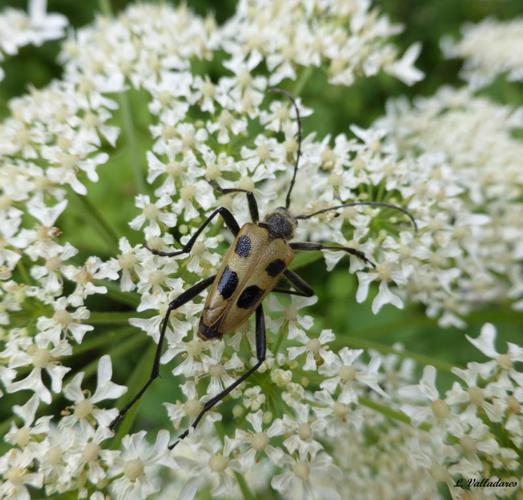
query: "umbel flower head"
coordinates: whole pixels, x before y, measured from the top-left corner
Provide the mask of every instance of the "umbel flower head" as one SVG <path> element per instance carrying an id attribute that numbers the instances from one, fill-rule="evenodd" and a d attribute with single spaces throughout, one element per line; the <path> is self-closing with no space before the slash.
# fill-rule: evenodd
<path id="1" fill-rule="evenodd" d="M 47 41 L 62 38 L 68 22 L 64 16 L 55 13 L 51 14 L 46 12 L 46 0 L 30 0 L 27 13 L 18 9 L 8 8 L 2 11 L 0 18 L 0 63 L 4 58 L 16 55 L 20 48 L 27 45 L 40 45 Z M 4 72 L 0 66 L 0 81 L 4 78 Z"/>
<path id="2" fill-rule="evenodd" d="M 275 84 L 299 90 L 313 67 L 332 84 L 345 86 L 383 70 L 410 85 L 424 76 L 413 65 L 420 48 L 416 44 L 401 55 L 390 38 L 401 30 L 365 1 L 240 1 L 235 15 L 222 26 L 183 7 L 138 3 L 114 18 L 100 16 L 89 26 L 68 33 L 60 54 L 64 77 L 9 101 L 9 115 L 0 125 L 0 396 L 14 414 L 5 427 L 8 449 L 0 459 L 1 496 L 24 499 L 37 487 L 43 496 L 73 492 L 81 498 L 144 498 L 150 495 L 192 499 L 203 491 L 236 499 L 250 489 L 261 496 L 270 488 L 285 498 L 344 498 L 348 485 L 363 498 L 397 498 L 416 490 L 421 498 L 436 498 L 440 482 L 453 489 L 454 479 L 488 472 L 508 482 L 517 477 L 523 436 L 521 349 L 512 343 L 506 353 L 496 351 L 494 326 L 486 325 L 479 338 L 469 339 L 490 360 L 451 370 L 454 384 L 445 394 L 437 388 L 435 367 L 425 366 L 420 382 L 409 356 L 398 348 L 387 354 L 344 347 L 335 333 L 303 310 L 315 300 L 290 297 L 268 301 L 267 327 L 272 332 L 265 364 L 229 396 L 233 408 L 216 406 L 182 444 L 170 451 L 167 445 L 201 412 L 204 402 L 252 367 L 255 352 L 251 324 L 221 341 L 203 342 L 195 334 L 204 303 L 199 299 L 181 306 L 166 324 L 166 348 L 161 358 L 179 379 L 179 395 L 164 403 L 170 424 L 152 439 L 145 431 L 130 434 L 131 414 L 115 434 L 111 422 L 136 389 L 113 382 L 121 377 L 110 359 L 158 342 L 160 326 L 170 302 L 193 284 L 214 273 L 228 243 L 216 224 L 207 227 L 189 254 L 167 257 L 151 253 L 181 248 L 216 206 L 231 208 L 241 224 L 248 220 L 244 197 L 222 193 L 235 187 L 255 192 L 262 214 L 284 204 L 298 149 L 298 123 L 290 103 L 268 89 Z M 291 207 L 296 214 L 309 214 L 343 202 L 376 201 L 401 205 L 415 216 L 420 230 L 415 234 L 403 214 L 366 206 L 326 213 L 299 223 L 295 239 L 333 242 L 358 249 L 377 265 L 375 270 L 352 255 L 349 270 L 360 282 L 355 297 L 360 303 L 375 288 L 372 309 L 418 301 L 443 325 L 464 325 L 467 312 L 502 297 L 521 306 L 521 177 L 514 163 L 522 147 L 511 135 L 513 111 L 464 91 L 446 89 L 412 106 L 392 105 L 385 116 L 367 130 L 353 126 L 347 134 L 318 138 L 314 131 L 302 138 L 300 165 Z M 119 196 L 108 188 L 125 184 L 130 177 L 136 185 L 134 204 L 128 211 L 122 196 L 119 223 L 109 224 L 102 210 L 91 200 L 100 186 L 108 189 L 97 200 Z M 146 122 L 140 135 L 132 121 L 134 97 Z M 127 147 L 131 173 L 117 170 L 117 158 Z M 325 251 L 326 268 L 333 269 L 344 253 Z M 75 373 L 87 352 L 97 353 L 110 351 Z M 131 381 L 147 378 L 149 366 L 136 366 Z M 77 234 L 83 217 L 96 229 L 86 235 Z M 296 95 L 302 118 L 315 113 Z M 445 130 L 452 126 L 462 141 L 446 141 Z M 9 21 L 12 11 L 0 12 L 0 26 Z M 228 428 L 223 421 L 233 413 L 235 428 Z M 435 133 L 424 126 L 425 117 L 430 117 Z M 89 377 L 97 371 L 97 385 L 93 388 Z"/>

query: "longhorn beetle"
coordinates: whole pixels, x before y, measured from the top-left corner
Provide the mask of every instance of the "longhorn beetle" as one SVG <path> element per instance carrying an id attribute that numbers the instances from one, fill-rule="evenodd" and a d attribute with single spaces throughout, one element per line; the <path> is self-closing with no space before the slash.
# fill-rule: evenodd
<path id="1" fill-rule="evenodd" d="M 406 215 L 417 231 L 416 221 L 408 211 L 396 205 L 380 202 L 358 202 L 346 203 L 326 208 L 307 214 L 293 215 L 290 211 L 291 195 L 296 179 L 301 153 L 301 122 L 299 109 L 295 100 L 286 90 L 271 87 L 270 91 L 282 94 L 289 99 L 295 111 L 298 128 L 297 133 L 298 144 L 293 173 L 285 201 L 285 206 L 277 208 L 260 221 L 257 203 L 253 192 L 240 188 L 224 189 L 213 182 L 214 188 L 223 194 L 234 193 L 245 193 L 252 221 L 240 227 L 232 213 L 225 206 L 215 209 L 180 250 L 168 252 L 148 248 L 153 254 L 166 257 L 173 257 L 190 252 L 197 238 L 219 213 L 235 238 L 225 255 L 221 266 L 216 274 L 197 283 L 170 302 L 160 327 L 160 335 L 155 357 L 149 379 L 137 394 L 120 412 L 110 427 L 115 428 L 132 406 L 136 403 L 159 374 L 160 358 L 170 313 L 194 298 L 207 288 L 211 287 L 206 299 L 197 334 L 202 340 L 221 339 L 224 334 L 235 331 L 255 313 L 256 363 L 228 387 L 204 403 L 203 408 L 190 426 L 169 448 L 171 449 L 189 434 L 191 427 L 195 428 L 206 413 L 258 369 L 266 358 L 266 337 L 264 313 L 261 303 L 268 293 L 272 292 L 309 297 L 315 294 L 313 289 L 298 275 L 287 268 L 294 257 L 294 251 L 333 250 L 344 251 L 359 258 L 371 266 L 376 267 L 361 251 L 350 247 L 329 245 L 317 242 L 291 242 L 298 222 L 327 212 L 349 207 L 364 205 L 395 209 Z M 294 286 L 294 290 L 277 287 L 278 282 L 283 276 Z"/>

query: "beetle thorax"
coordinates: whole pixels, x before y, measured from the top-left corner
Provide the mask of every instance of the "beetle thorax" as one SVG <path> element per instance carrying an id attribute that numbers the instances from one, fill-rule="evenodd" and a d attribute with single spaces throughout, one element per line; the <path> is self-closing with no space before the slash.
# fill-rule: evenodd
<path id="1" fill-rule="evenodd" d="M 289 240 L 293 238 L 297 222 L 294 216 L 284 207 L 278 207 L 275 211 L 268 214 L 264 220 L 264 224 L 273 238 L 282 238 L 286 240 Z"/>

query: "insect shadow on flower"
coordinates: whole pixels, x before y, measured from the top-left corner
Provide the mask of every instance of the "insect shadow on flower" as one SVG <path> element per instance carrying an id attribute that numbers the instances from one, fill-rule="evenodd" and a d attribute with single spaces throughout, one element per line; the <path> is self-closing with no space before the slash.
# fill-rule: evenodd
<path id="1" fill-rule="evenodd" d="M 371 266 L 376 267 L 362 252 L 354 248 L 307 241 L 303 242 L 292 241 L 298 221 L 308 219 L 327 212 L 361 205 L 388 208 L 400 211 L 408 217 L 417 231 L 416 222 L 412 215 L 402 207 L 382 202 L 350 202 L 326 208 L 307 214 L 294 215 L 290 210 L 292 191 L 296 181 L 301 153 L 302 134 L 299 108 L 293 96 L 284 89 L 270 88 L 269 90 L 283 95 L 289 99 L 295 111 L 298 126 L 297 135 L 298 145 L 292 178 L 285 199 L 285 206 L 277 208 L 260 221 L 258 206 L 253 192 L 238 188 L 225 189 L 212 182 L 214 188 L 223 194 L 236 193 L 246 193 L 251 221 L 240 227 L 233 214 L 226 207 L 219 207 L 214 210 L 180 250 L 169 252 L 155 250 L 143 245 L 155 255 L 173 257 L 190 252 L 198 237 L 217 215 L 221 216 L 235 238 L 225 255 L 217 273 L 197 283 L 170 302 L 160 327 L 160 336 L 151 372 L 148 380 L 136 395 L 121 411 L 110 427 L 114 429 L 130 409 L 141 397 L 159 374 L 161 353 L 170 313 L 185 304 L 210 286 L 198 328 L 198 335 L 202 340 L 221 339 L 224 334 L 235 331 L 255 313 L 256 363 L 236 380 L 222 391 L 207 401 L 188 429 L 181 434 L 169 448 L 173 448 L 195 428 L 206 413 L 258 369 L 266 358 L 266 329 L 262 301 L 271 292 L 308 297 L 315 295 L 313 289 L 296 273 L 288 269 L 296 251 L 338 250 L 353 255 Z M 294 289 L 281 288 L 276 286 L 282 277 L 287 279 Z"/>

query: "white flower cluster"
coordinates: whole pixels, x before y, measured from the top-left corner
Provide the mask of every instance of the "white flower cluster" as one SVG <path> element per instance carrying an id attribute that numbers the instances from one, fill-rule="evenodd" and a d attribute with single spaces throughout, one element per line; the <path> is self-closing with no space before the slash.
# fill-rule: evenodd
<path id="1" fill-rule="evenodd" d="M 384 136 L 384 146 L 394 150 L 400 161 L 395 164 L 394 175 L 408 176 L 412 196 L 409 207 L 417 212 L 421 229 L 415 247 L 396 247 L 403 266 L 411 266 L 412 271 L 404 291 L 410 299 L 426 305 L 429 316 L 439 316 L 441 325 L 465 326 L 463 317 L 473 310 L 489 303 L 505 303 L 521 310 L 523 294 L 523 270 L 521 262 L 523 255 L 523 170 L 521 166 L 523 143 L 512 133 L 523 126 L 523 113 L 485 98 L 476 96 L 466 89 L 443 88 L 431 97 L 417 100 L 412 107 L 404 101 L 391 102 L 386 116 L 376 123 L 373 131 Z M 410 246 L 409 239 L 402 244 Z"/>
<path id="2" fill-rule="evenodd" d="M 15 55 L 21 47 L 32 44 L 38 46 L 47 41 L 61 38 L 68 23 L 66 18 L 59 14 L 48 14 L 46 11 L 46 0 L 30 0 L 29 5 L 28 13 L 17 9 L 7 8 L 0 12 L 0 63 L 7 56 Z M 0 66 L 0 81 L 4 78 L 4 72 Z"/>
<path id="3" fill-rule="evenodd" d="M 244 60 L 247 54 L 256 57 L 257 62 L 263 58 L 270 73 L 269 84 L 275 85 L 285 78 L 296 79 L 298 67 L 326 67 L 330 83 L 341 85 L 351 85 L 357 77 L 374 75 L 383 70 L 410 85 L 422 79 L 424 74 L 413 66 L 421 48 L 419 44 L 412 45 L 400 60 L 397 48 L 389 42 L 390 37 L 402 31 L 401 26 L 391 24 L 387 17 L 371 8 L 371 2 L 364 0 L 337 1 L 261 0 L 240 0 L 235 16 L 227 22 L 222 31 L 221 46 L 231 55 L 233 60 Z"/>
<path id="4" fill-rule="evenodd" d="M 462 30 L 462 38 L 456 41 L 446 37 L 442 42 L 442 49 L 448 57 L 457 57 L 465 59 L 465 64 L 461 75 L 468 81 L 472 88 L 477 89 L 489 85 L 498 75 L 505 75 L 509 80 L 518 81 L 523 81 L 523 18 L 518 18 L 508 21 L 502 21 L 489 18 L 476 24 L 466 24 Z"/>
<path id="5" fill-rule="evenodd" d="M 357 271 L 359 286 L 356 298 L 360 302 L 367 298 L 370 283 L 377 280 L 380 289 L 373 302 L 373 311 L 377 312 L 386 302 L 401 307 L 404 299 L 425 304 L 427 315 L 438 318 L 440 326 L 464 327 L 466 314 L 490 303 L 503 303 L 521 310 L 523 291 L 521 259 L 523 255 L 523 170 L 521 166 L 523 143 L 513 135 L 523 124 L 522 111 L 498 104 L 486 98 L 475 96 L 468 89 L 443 88 L 431 97 L 417 100 L 413 106 L 402 100 L 389 102 L 387 114 L 367 130 L 351 127 L 356 139 L 349 139 L 343 134 L 337 135 L 332 146 L 329 136 L 319 144 L 307 138 L 304 148 L 304 165 L 297 181 L 297 202 L 311 200 L 301 211 L 311 211 L 335 204 L 336 200 L 367 199 L 399 203 L 406 207 L 415 215 L 419 228 L 417 235 L 408 227 L 397 235 L 383 229 L 373 230 L 370 217 L 353 208 L 345 210 L 345 216 L 333 219 L 331 214 L 317 219 L 317 225 L 308 221 L 309 239 L 323 239 L 358 247 L 377 263 L 376 269 L 368 271 L 355 258 L 350 271 Z M 340 252 L 324 252 L 329 270 L 344 255 Z M 390 221 L 397 221 L 396 214 L 387 212 Z"/>
<path id="6" fill-rule="evenodd" d="M 122 300 L 117 282 L 134 307 L 125 314 L 133 328 L 131 342 L 144 337 L 137 329 L 158 341 L 160 323 L 171 300 L 217 268 L 225 244 L 217 227 L 208 228 L 189 254 L 173 258 L 155 256 L 141 244 L 133 246 L 124 234 L 113 240 L 114 257 L 77 259 L 86 250 L 72 246 L 59 228 L 73 197 L 84 199 L 100 165 L 109 163 L 120 132 L 114 123 L 115 112 L 130 87 L 146 94 L 151 118 L 145 189 L 136 196 L 136 216 L 128 223 L 152 249 L 170 249 L 180 246 L 168 229 L 179 228 L 183 245 L 214 206 L 227 206 L 245 223 L 245 199 L 238 195 L 220 196 L 213 186 L 254 190 L 263 214 L 282 203 L 297 151 L 297 123 L 288 101 L 267 91 L 270 84 L 303 76 L 310 65 L 322 67 L 333 82 L 348 84 L 357 76 L 374 74 L 380 67 L 412 83 L 420 76 L 412 65 L 416 46 L 400 58 L 387 39 L 395 30 L 364 1 L 273 2 L 240 2 L 237 15 L 223 27 L 192 14 L 186 7 L 135 5 L 114 20 L 99 17 L 94 24 L 71 35 L 63 46 L 64 79 L 10 102 L 11 116 L 0 125 L 0 378 L 5 402 L 20 391 L 33 393 L 24 404 L 13 406 L 14 418 L 7 422 L 9 451 L 0 458 L 1 496 L 28 499 L 29 487 L 44 488 L 46 495 L 73 490 L 97 500 L 109 491 L 117 498 L 144 498 L 170 483 L 165 495 L 191 499 L 204 489 L 233 499 L 248 487 L 261 493 L 269 485 L 287 498 L 341 498 L 349 485 L 358 484 L 368 497 L 397 498 L 395 490 L 372 492 L 370 483 L 391 482 L 394 474 L 429 498 L 437 496 L 437 482 L 479 471 L 483 466 L 504 478 L 512 478 L 522 431 L 520 406 L 523 396 L 521 375 L 513 366 L 522 356 L 515 345 L 503 356 L 484 346 L 491 326 L 476 345 L 495 361 L 456 372 L 461 379 L 440 405 L 414 388 L 413 366 L 400 354 L 386 356 L 340 347 L 332 330 L 315 330 L 314 320 L 299 310 L 314 303 L 315 298 L 268 299 L 268 356 L 259 373 L 231 393 L 235 429 L 227 431 L 221 421 L 227 404 L 208 412 L 195 433 L 170 453 L 168 432 L 160 431 L 153 446 L 147 443 L 145 432 L 115 437 L 109 426 L 117 414 L 113 404 L 127 389 L 113 382 L 110 356 L 99 358 L 96 390 L 88 392 L 88 369 L 73 376 L 66 365 L 71 355 L 105 340 L 95 326 L 105 317 L 89 305 L 94 296 L 107 295 L 109 304 Z M 448 306 L 456 277 L 482 222 L 467 203 L 477 195 L 491 201 L 498 189 L 492 180 L 493 193 L 468 192 L 442 151 L 411 158 L 385 122 L 368 131 L 352 128 L 358 139 L 306 136 L 291 210 L 303 214 L 354 199 L 397 202 L 413 211 L 420 225 L 416 236 L 402 214 L 361 207 L 300 222 L 297 239 L 329 240 L 359 248 L 378 265 L 375 272 L 351 256 L 351 270 L 359 272 L 358 300 L 365 300 L 372 280 L 380 282 L 374 310 L 387 303 L 402 305 L 399 293 L 425 304 L 449 324 L 470 308 L 463 291 L 464 310 Z M 187 428 L 202 408 L 202 401 L 221 391 L 253 364 L 252 325 L 223 341 L 203 342 L 194 335 L 203 305 L 198 299 L 178 309 L 168 324 L 163 364 L 175 358 L 173 374 L 181 377 L 182 400 L 164 403 L 176 433 Z M 207 60 L 223 65 L 222 76 L 213 78 L 194 69 L 195 63 Z M 394 454 L 398 450 L 423 456 L 401 470 Z M 473 451 L 479 419 L 485 424 L 479 440 L 491 446 Z M 438 282 L 411 281 L 419 266 Z M 491 236 L 510 248 L 520 233 Z M 53 418 L 43 406 L 52 403 L 62 406 L 61 418 Z M 326 253 L 329 269 L 342 257 L 342 252 Z M 453 228 L 462 228 L 462 248 L 453 242 Z M 368 445 L 379 430 L 380 447 L 370 452 Z M 499 200 L 502 216 L 511 206 L 511 198 Z M 315 31 L 330 36 L 328 45 L 318 42 Z M 425 387 L 434 376 L 428 368 L 421 385 Z M 450 424 L 442 425 L 439 418 L 445 408 Z M 302 117 L 312 113 L 299 102 Z"/>

